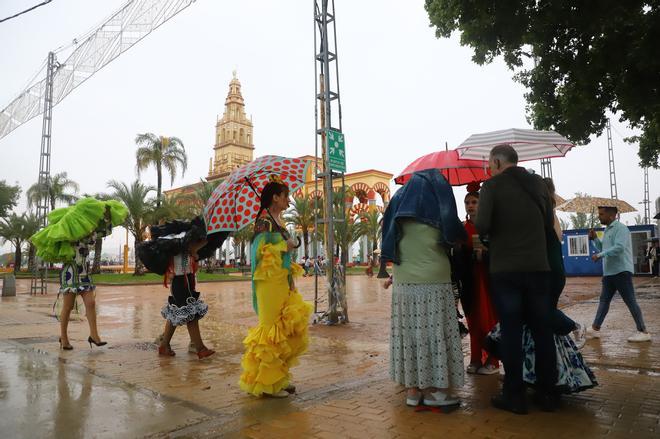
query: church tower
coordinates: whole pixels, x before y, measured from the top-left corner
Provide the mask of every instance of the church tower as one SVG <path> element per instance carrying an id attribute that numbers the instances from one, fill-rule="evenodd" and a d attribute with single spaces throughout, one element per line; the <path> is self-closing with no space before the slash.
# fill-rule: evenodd
<path id="1" fill-rule="evenodd" d="M 251 120 L 246 117 L 244 100 L 241 93 L 241 85 L 234 70 L 232 79 L 229 85 L 229 92 L 225 101 L 225 110 L 222 118 L 217 122 L 216 127 L 214 151 L 214 158 L 210 161 L 208 181 L 224 177 L 233 170 L 253 160 L 253 125 Z"/>

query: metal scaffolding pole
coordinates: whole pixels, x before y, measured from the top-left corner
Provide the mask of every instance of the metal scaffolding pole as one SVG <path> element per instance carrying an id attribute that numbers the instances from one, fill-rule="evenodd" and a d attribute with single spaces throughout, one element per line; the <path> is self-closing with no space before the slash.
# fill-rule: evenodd
<path id="1" fill-rule="evenodd" d="M 44 95 L 44 100 L 42 130 L 42 136 L 38 180 L 39 195 L 37 206 L 37 217 L 42 228 L 47 225 L 47 218 L 50 206 L 49 193 L 49 189 L 51 182 L 50 176 L 51 154 L 52 122 L 53 92 L 53 80 L 56 68 L 58 67 L 54 52 L 50 52 L 48 56 Z M 31 280 L 30 294 L 47 294 L 47 288 L 48 264 L 35 256 L 33 276 Z"/>
<path id="2" fill-rule="evenodd" d="M 644 198 L 642 202 L 644 206 L 644 220 L 643 224 L 650 224 L 651 217 L 650 214 L 650 203 L 649 188 L 648 171 L 648 167 L 644 167 Z"/>
<path id="3" fill-rule="evenodd" d="M 606 126 L 608 149 L 609 168 L 610 190 L 612 199 L 618 199 L 617 186 L 616 177 L 614 155 L 610 121 L 608 118 Z"/>
<path id="4" fill-rule="evenodd" d="M 544 158 L 540 160 L 541 164 L 541 171 L 542 177 L 547 178 L 553 178 L 552 173 L 552 168 L 551 159 L 549 158 Z"/>
<path id="5" fill-rule="evenodd" d="M 328 324 L 333 324 L 346 321 L 347 312 L 345 305 L 343 275 L 345 271 L 344 261 L 340 260 L 340 264 L 336 267 L 334 254 L 335 244 L 335 219 L 333 215 L 333 177 L 341 177 L 344 173 L 337 173 L 332 171 L 330 163 L 330 147 L 328 139 L 328 134 L 330 130 L 342 132 L 341 111 L 337 57 L 336 32 L 334 0 L 314 0 L 315 85 L 316 147 L 318 161 L 319 143 L 322 149 L 323 163 L 322 172 L 315 175 L 323 180 L 324 194 L 324 218 L 315 222 L 325 224 L 325 252 L 327 256 L 326 270 L 328 294 L 328 309 L 325 315 Z M 336 126 L 333 125 L 334 108 L 336 112 Z M 318 109 L 320 104 L 320 118 Z M 334 68 L 330 67 L 334 62 Z"/>

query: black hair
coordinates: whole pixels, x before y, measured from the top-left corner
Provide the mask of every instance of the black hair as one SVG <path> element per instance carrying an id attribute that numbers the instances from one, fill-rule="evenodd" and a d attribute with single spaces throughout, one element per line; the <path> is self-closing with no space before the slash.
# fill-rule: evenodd
<path id="1" fill-rule="evenodd" d="M 496 146 L 491 150 L 490 155 L 492 157 L 500 160 L 517 166 L 518 160 L 518 155 L 515 149 L 509 144 L 501 144 Z"/>
<path id="2" fill-rule="evenodd" d="M 289 193 L 289 189 L 288 186 L 282 183 L 274 182 L 270 182 L 265 185 L 262 191 L 260 198 L 260 208 L 259 213 L 257 216 L 257 220 L 261 215 L 261 213 L 272 205 L 274 195 L 280 195 L 283 193 Z"/>
<path id="3" fill-rule="evenodd" d="M 608 213 L 616 215 L 618 212 L 618 208 L 614 206 L 598 206 L 599 209 L 603 209 Z"/>
<path id="4" fill-rule="evenodd" d="M 547 188 L 550 195 L 553 207 L 556 207 L 556 200 L 555 193 L 556 191 L 554 183 L 552 179 L 553 178 L 546 177 L 542 179 Z"/>
<path id="5" fill-rule="evenodd" d="M 476 198 L 479 199 L 480 197 L 480 196 L 478 191 L 471 191 L 473 192 L 469 192 L 465 195 L 464 200 L 468 200 L 466 199 L 471 196 Z"/>

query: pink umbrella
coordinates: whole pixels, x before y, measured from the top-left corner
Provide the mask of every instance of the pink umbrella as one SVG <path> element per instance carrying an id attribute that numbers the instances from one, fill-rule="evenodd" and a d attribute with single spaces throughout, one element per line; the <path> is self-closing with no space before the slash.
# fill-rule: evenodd
<path id="1" fill-rule="evenodd" d="M 460 159 L 458 151 L 454 150 L 436 152 L 420 157 L 407 166 L 401 174 L 394 179 L 395 183 L 400 184 L 405 184 L 415 172 L 430 169 L 438 169 L 452 186 L 459 186 L 467 184 L 471 182 L 481 182 L 487 180 L 490 176 L 487 161 Z"/>

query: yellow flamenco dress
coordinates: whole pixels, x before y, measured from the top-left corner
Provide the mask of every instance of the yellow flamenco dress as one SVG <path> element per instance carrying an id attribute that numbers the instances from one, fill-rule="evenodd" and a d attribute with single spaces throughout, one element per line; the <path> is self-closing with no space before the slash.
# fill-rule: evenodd
<path id="1" fill-rule="evenodd" d="M 287 249 L 287 243 L 279 232 L 274 231 L 279 227 L 269 219 L 259 219 L 255 228 L 258 232 L 252 244 L 252 256 L 253 306 L 259 318 L 258 325 L 250 329 L 247 336 L 244 340 L 245 350 L 241 363 L 243 371 L 239 383 L 241 389 L 256 396 L 264 394 L 274 394 L 286 388 L 291 381 L 290 368 L 297 364 L 298 357 L 307 350 L 309 341 L 307 328 L 310 316 L 313 308 L 311 304 L 303 301 L 302 297 L 293 284 L 293 278 L 302 275 L 303 269 L 297 264 L 293 263 Z"/>

